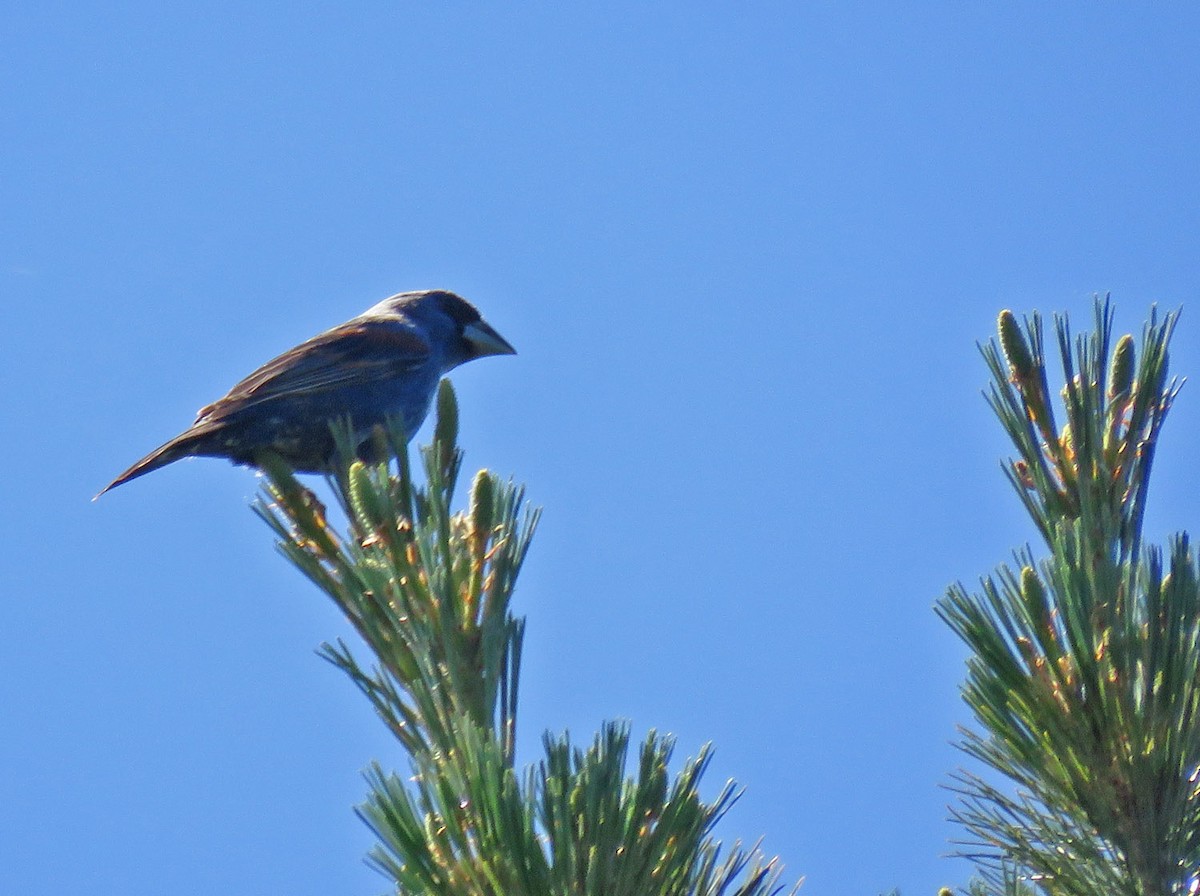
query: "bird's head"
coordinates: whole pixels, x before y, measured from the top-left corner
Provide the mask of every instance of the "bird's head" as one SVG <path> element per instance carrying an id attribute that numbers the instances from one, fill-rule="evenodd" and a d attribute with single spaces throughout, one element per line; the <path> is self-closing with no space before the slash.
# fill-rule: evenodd
<path id="1" fill-rule="evenodd" d="M 490 355 L 515 354 L 515 349 L 486 322 L 472 304 L 455 293 L 443 290 L 425 290 L 398 294 L 387 299 L 368 311 L 367 314 L 380 313 L 400 316 L 427 330 L 430 336 L 442 344 L 445 354 L 444 370 L 448 370 L 465 362 Z"/>

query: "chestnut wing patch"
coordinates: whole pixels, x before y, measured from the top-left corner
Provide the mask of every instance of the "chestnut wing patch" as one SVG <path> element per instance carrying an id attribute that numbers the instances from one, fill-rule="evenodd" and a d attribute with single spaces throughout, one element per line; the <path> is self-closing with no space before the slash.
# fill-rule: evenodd
<path id="1" fill-rule="evenodd" d="M 427 361 L 431 353 L 429 343 L 416 331 L 372 322 L 355 322 L 342 325 L 309 340 L 268 362 L 234 386 L 226 396 L 200 410 L 196 421 L 218 417 L 266 401 L 290 395 L 306 394 L 355 385 L 365 385 L 402 376 Z"/>

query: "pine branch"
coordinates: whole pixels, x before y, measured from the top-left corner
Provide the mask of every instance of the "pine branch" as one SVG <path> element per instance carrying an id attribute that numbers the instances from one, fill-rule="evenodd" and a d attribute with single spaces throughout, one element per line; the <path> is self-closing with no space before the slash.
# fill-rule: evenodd
<path id="1" fill-rule="evenodd" d="M 965 853 L 982 863 L 985 881 L 998 888 L 1014 868 L 1045 893 L 1091 896 L 1101 893 L 1155 896 L 1186 893 L 1200 864 L 1200 595 L 1197 557 L 1184 534 L 1173 539 L 1166 556 L 1141 542 L 1148 483 L 1159 432 L 1181 384 L 1167 380 L 1167 347 L 1177 316 L 1150 317 L 1138 352 L 1128 335 L 1111 347 L 1112 312 L 1107 300 L 1097 301 L 1095 332 L 1073 342 L 1065 317 L 1055 322 L 1066 385 L 1061 394 L 1066 423 L 1058 429 L 1047 385 L 1040 319 L 1036 315 L 1021 329 L 1009 311 L 999 317 L 999 340 L 981 348 L 994 380 L 988 398 L 1018 451 L 1005 470 L 1051 551 L 1040 563 L 1028 549 L 1016 555 L 1017 568 L 1001 567 L 974 596 L 957 584 L 938 605 L 939 614 L 972 650 L 963 694 L 984 731 L 966 731 L 963 750 L 1010 782 L 1004 789 L 964 771 L 954 781 L 963 801 L 954 815 L 970 835 Z"/>
<path id="2" fill-rule="evenodd" d="M 545 735 L 545 759 L 522 774 L 515 770 L 517 690 L 524 622 L 510 613 L 513 590 L 537 523 L 538 511 L 527 509 L 522 489 L 483 470 L 473 479 L 467 511 L 453 512 L 450 506 L 463 459 L 457 440 L 457 407 L 451 387 L 441 383 L 434 443 L 421 451 L 426 484 L 413 483 L 403 431 L 376 432 L 373 463 L 358 462 L 348 426 L 334 432 L 344 461 L 328 481 L 347 519 L 346 532 L 335 532 L 318 502 L 277 458 L 261 458 L 267 486 L 255 509 L 275 532 L 281 551 L 338 605 L 373 656 L 365 665 L 344 642 L 322 645 L 321 654 L 350 677 L 408 754 L 412 771 L 407 780 L 374 764 L 366 776 L 372 792 L 359 813 L 380 839 L 369 861 L 393 882 L 398 893 L 455 896 L 765 896 L 782 891 L 777 863 L 737 844 L 725 857 L 711 830 L 734 800 L 732 783 L 711 803 L 700 799 L 698 782 L 709 761 L 707 747 L 671 779 L 672 741 L 651 732 L 639 751 L 636 773 L 626 773 L 629 733 L 625 725 L 607 724 L 586 751 L 574 748 L 567 736 Z"/>

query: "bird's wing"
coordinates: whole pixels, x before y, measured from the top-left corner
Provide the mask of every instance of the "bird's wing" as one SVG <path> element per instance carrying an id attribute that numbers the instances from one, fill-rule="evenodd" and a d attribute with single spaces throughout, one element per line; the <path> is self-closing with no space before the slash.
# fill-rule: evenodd
<path id="1" fill-rule="evenodd" d="M 386 323 L 357 321 L 343 324 L 301 344 L 263 365 L 234 386 L 226 396 L 200 410 L 197 423 L 273 399 L 291 395 L 306 394 L 355 385 L 365 385 L 401 376 L 427 362 L 432 350 L 427 340 L 415 330 Z"/>

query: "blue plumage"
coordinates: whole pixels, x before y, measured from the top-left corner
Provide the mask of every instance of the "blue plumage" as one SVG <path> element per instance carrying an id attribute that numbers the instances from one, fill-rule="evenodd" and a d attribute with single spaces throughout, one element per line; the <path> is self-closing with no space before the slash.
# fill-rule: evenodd
<path id="1" fill-rule="evenodd" d="M 433 290 L 397 294 L 379 303 L 362 314 L 291 349 L 250 374 L 217 401 L 201 409 L 192 426 L 117 476 L 101 493 L 186 456 L 224 457 L 240 464 L 253 464 L 256 452 L 270 448 L 300 472 L 317 472 L 326 469 L 334 449 L 329 422 L 349 417 L 362 440 L 389 415 L 402 416 L 406 432 L 414 434 L 426 416 L 440 377 L 462 363 L 487 355 L 516 353 L 512 346 L 490 327 L 470 303 L 449 291 Z"/>

